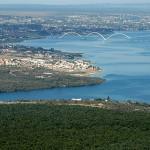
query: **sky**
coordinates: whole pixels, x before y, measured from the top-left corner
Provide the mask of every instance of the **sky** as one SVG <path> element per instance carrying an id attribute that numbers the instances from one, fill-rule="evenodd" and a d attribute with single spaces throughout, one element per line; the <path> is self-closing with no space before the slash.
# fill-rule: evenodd
<path id="1" fill-rule="evenodd" d="M 106 3 L 150 3 L 150 0 L 0 0 L 0 4 L 49 4 L 53 5 L 64 4 L 64 5 L 69 4 L 91 4 Z"/>

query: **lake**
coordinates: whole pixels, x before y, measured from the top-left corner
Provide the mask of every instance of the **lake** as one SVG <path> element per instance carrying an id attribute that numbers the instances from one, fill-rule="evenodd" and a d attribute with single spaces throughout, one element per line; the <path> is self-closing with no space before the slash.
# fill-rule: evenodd
<path id="1" fill-rule="evenodd" d="M 31 46 L 47 48 L 53 48 L 64 51 L 71 52 L 78 52 L 83 53 L 83 58 L 90 60 L 93 64 L 98 66 L 104 70 L 98 75 L 106 80 L 106 82 L 100 85 L 79 87 L 71 88 L 60 88 L 41 90 L 36 90 L 25 92 L 1 93 L 0 96 L 0 100 L 11 100 L 26 99 L 30 100 L 39 99 L 59 99 L 82 98 L 87 98 L 91 99 L 96 98 L 103 98 L 109 96 L 113 99 L 120 100 L 133 100 L 145 102 L 150 103 L 150 31 L 139 31 L 137 32 L 120 32 L 125 34 L 131 38 L 128 38 L 122 35 L 117 35 L 107 40 L 103 40 L 103 39 L 94 35 L 87 37 L 80 38 L 80 37 L 73 35 L 68 35 L 63 38 L 55 37 L 48 37 L 44 39 L 32 40 L 26 41 L 19 43 L 27 46 Z"/>

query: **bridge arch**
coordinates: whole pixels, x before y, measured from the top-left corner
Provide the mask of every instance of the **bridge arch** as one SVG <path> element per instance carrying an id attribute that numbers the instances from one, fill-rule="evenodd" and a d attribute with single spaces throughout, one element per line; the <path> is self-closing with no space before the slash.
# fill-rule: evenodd
<path id="1" fill-rule="evenodd" d="M 102 39 L 106 41 L 112 38 L 113 37 L 118 36 L 116 35 L 120 35 L 128 39 L 132 38 L 127 35 L 123 33 L 115 33 L 106 38 L 100 33 L 98 32 L 92 32 L 86 35 L 86 37 L 89 37 L 91 35 L 97 35 L 97 36 L 102 38 Z M 65 33 L 61 36 L 58 38 L 63 38 L 68 35 L 75 35 L 81 38 L 84 37 L 82 35 L 76 32 L 67 32 Z"/>
<path id="2" fill-rule="evenodd" d="M 76 35 L 80 37 L 81 39 L 82 35 L 76 32 L 67 32 L 65 33 L 61 36 L 58 38 L 63 38 L 68 35 Z"/>
<path id="3" fill-rule="evenodd" d="M 105 39 L 108 40 L 115 36 L 120 35 L 124 36 L 124 37 L 128 39 L 132 38 L 127 35 L 123 33 L 116 33 L 111 35 L 107 38 Z"/>
<path id="4" fill-rule="evenodd" d="M 91 36 L 92 35 L 96 35 L 100 37 L 104 40 L 106 40 L 106 38 L 101 34 L 97 32 L 92 32 L 88 34 L 87 37 Z"/>

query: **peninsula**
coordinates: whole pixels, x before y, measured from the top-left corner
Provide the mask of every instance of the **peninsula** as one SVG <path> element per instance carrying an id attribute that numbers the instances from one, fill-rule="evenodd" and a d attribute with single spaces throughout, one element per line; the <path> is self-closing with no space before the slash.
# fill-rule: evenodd
<path id="1" fill-rule="evenodd" d="M 50 49 L 37 48 L 33 47 L 29 47 L 18 45 L 17 46 L 6 44 L 8 45 L 1 45 L 0 48 L 0 92 L 9 92 L 21 90 L 25 90 L 42 89 L 46 88 L 65 87 L 81 86 L 90 85 L 101 84 L 104 80 L 100 78 L 96 77 L 91 77 L 90 75 L 97 72 L 102 70 L 100 68 L 92 65 L 90 61 L 85 60 L 82 58 L 82 54 L 78 53 L 71 53 L 59 51 L 52 48 Z"/>

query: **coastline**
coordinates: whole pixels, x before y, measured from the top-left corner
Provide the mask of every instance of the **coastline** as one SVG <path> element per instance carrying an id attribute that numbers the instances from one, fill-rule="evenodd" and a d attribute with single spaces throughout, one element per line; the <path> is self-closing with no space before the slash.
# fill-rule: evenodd
<path id="1" fill-rule="evenodd" d="M 79 76 L 74 76 L 67 73 L 63 73 L 57 72 L 50 70 L 51 74 L 44 74 L 45 78 L 37 78 L 37 74 L 39 74 L 39 76 L 43 75 L 43 72 L 48 72 L 47 70 L 39 69 L 38 68 L 34 70 L 27 70 L 26 68 L 25 73 L 27 74 L 24 74 L 24 70 L 19 71 L 21 70 L 20 69 L 15 72 L 15 76 L 14 77 L 14 72 L 9 74 L 10 70 L 10 68 L 2 68 L 1 66 L 0 73 L 0 78 L 1 76 L 0 83 L 0 93 L 8 93 L 22 91 L 28 91 L 44 89 L 64 88 L 69 87 L 76 87 L 97 85 L 98 84 L 102 84 L 105 80 L 98 77 Z M 13 69 L 11 66 L 11 69 L 16 70 L 16 68 Z"/>
<path id="2" fill-rule="evenodd" d="M 88 100 L 76 99 L 64 100 L 60 100 L 56 99 L 58 100 L 29 100 L 7 101 L 0 101 L 0 106 L 3 105 L 47 105 L 64 106 L 75 106 L 88 107 L 101 109 L 112 110 L 118 110 L 127 112 L 130 111 L 139 111 L 149 112 L 150 114 L 150 104 L 146 103 L 138 102 L 134 101 L 120 102 L 115 100 L 101 99 Z"/>
<path id="3" fill-rule="evenodd" d="M 10 93 L 21 92 L 30 92 L 42 90 L 49 90 L 61 88 L 74 88 L 81 87 L 92 86 L 99 85 L 105 82 L 107 80 L 99 78 L 97 81 L 95 79 L 95 82 L 98 82 L 96 83 L 89 83 L 78 85 L 71 85 L 67 86 L 65 85 L 53 87 L 47 86 L 49 87 L 41 87 L 33 88 L 29 89 L 31 88 L 27 89 L 22 89 L 24 90 L 20 89 L 10 90 L 0 91 L 0 94 Z M 81 77 L 83 77 L 82 75 Z"/>
<path id="4" fill-rule="evenodd" d="M 17 46 L 5 45 L 1 46 L 0 57 L 0 92 L 3 93 L 13 92 L 20 91 L 29 91 L 39 89 L 47 89 L 63 87 L 77 87 L 91 85 L 95 85 L 100 84 L 105 81 L 99 77 L 93 77 L 89 75 L 94 74 L 102 69 L 92 65 L 91 62 L 82 59 L 82 55 L 78 53 L 73 53 L 63 52 L 59 50 L 55 50 L 54 48 L 49 49 L 45 49 L 40 47 L 36 48 L 35 47 Z"/>

